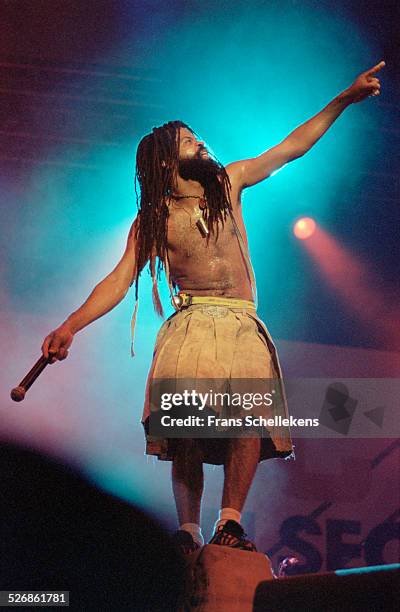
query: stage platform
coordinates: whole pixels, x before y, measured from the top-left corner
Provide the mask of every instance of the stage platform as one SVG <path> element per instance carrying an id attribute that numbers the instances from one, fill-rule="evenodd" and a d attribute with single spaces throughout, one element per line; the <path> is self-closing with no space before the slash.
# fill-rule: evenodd
<path id="1" fill-rule="evenodd" d="M 399 609 L 400 593 L 400 564 L 340 570 L 322 574 L 310 574 L 275 579 L 269 558 L 262 553 L 254 553 L 213 545 L 207 545 L 188 558 L 188 568 L 185 603 L 180 612 L 317 612 L 356 612 L 390 612 Z"/>

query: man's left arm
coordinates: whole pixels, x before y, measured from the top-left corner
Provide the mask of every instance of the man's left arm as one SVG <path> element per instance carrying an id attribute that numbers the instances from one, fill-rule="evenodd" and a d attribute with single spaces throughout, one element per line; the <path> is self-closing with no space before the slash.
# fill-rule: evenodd
<path id="1" fill-rule="evenodd" d="M 352 85 L 337 96 L 324 108 L 320 112 L 290 133 L 282 142 L 256 157 L 229 164 L 226 168 L 231 179 L 241 188 L 249 187 L 267 178 L 273 172 L 287 163 L 304 155 L 323 135 L 340 115 L 350 104 L 362 101 L 369 96 L 377 96 L 380 92 L 380 80 L 375 76 L 385 65 L 385 61 L 381 62 L 358 76 Z"/>

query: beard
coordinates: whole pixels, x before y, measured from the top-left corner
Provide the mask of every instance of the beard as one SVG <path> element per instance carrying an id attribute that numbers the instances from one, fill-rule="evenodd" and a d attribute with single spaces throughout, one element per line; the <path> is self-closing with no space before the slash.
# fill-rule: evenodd
<path id="1" fill-rule="evenodd" d="M 181 159 L 178 163 L 178 172 L 182 179 L 187 180 L 191 180 L 199 182 L 204 187 L 208 186 L 216 181 L 221 173 L 222 167 L 214 160 L 210 158 L 205 158 L 200 155 L 193 158 Z"/>

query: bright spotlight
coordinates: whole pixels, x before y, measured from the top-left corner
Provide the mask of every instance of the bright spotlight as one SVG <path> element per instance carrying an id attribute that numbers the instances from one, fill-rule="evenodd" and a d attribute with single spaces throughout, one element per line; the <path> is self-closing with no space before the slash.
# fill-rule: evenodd
<path id="1" fill-rule="evenodd" d="M 316 223 L 313 219 L 308 217 L 303 217 L 305 218 L 298 219 L 295 224 L 293 229 L 295 236 L 299 239 L 304 240 L 312 236 L 315 231 L 316 227 Z"/>

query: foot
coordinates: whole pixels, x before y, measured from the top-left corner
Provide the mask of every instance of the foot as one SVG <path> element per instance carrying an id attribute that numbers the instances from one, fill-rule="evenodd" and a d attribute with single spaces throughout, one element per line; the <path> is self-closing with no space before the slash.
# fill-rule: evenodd
<path id="1" fill-rule="evenodd" d="M 240 524 L 233 520 L 228 520 L 223 526 L 219 527 L 209 542 L 209 544 L 214 544 L 227 546 L 253 552 L 257 552 L 257 548 L 250 540 L 246 539 L 246 534 Z"/>
<path id="2" fill-rule="evenodd" d="M 191 554 L 200 548 L 200 545 L 195 541 L 190 533 L 184 530 L 177 530 L 174 535 L 173 538 L 180 551 L 183 555 L 187 555 Z"/>

